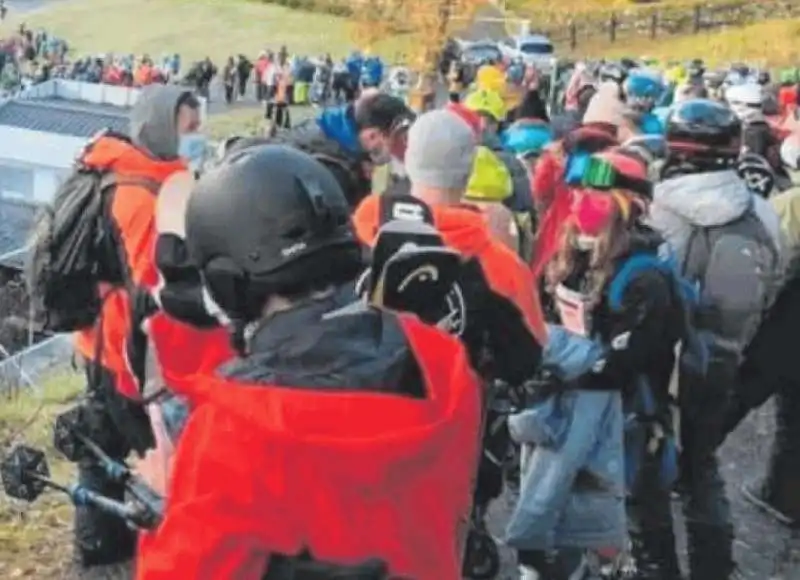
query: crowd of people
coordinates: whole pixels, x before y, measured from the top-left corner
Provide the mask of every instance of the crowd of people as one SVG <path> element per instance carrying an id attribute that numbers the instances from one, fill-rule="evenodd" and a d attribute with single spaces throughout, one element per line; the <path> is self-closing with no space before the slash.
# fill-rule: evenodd
<path id="1" fill-rule="evenodd" d="M 164 504 L 150 520 L 108 506 L 126 501 L 126 482 L 88 456 L 78 459 L 79 483 L 105 501 L 76 500 L 75 531 L 77 561 L 86 570 L 134 559 L 138 579 L 275 579 L 450 580 L 478 576 L 475 561 L 497 560 L 496 545 L 482 522 L 488 505 L 506 491 L 515 504 L 502 541 L 516 550 L 521 580 L 677 580 L 683 577 L 676 548 L 672 495 L 681 498 L 688 538 L 689 579 L 731 580 L 737 577 L 729 500 L 717 461 L 717 449 L 754 408 L 777 396 L 777 433 L 766 476 L 743 489 L 746 498 L 786 526 L 800 523 L 800 377 L 792 360 L 795 315 L 800 317 L 800 223 L 798 74 L 784 70 L 778 82 L 742 64 L 712 72 L 700 61 L 664 65 L 640 60 L 576 64 L 560 101 L 549 105 L 534 74 L 522 73 L 521 95 L 507 89 L 507 69 L 487 62 L 471 87 L 451 83 L 450 102 L 419 113 L 363 76 L 366 57 L 349 71 L 342 104 L 324 106 L 317 116 L 264 136 L 233 136 L 220 145 L 218 160 L 196 179 L 178 153 L 181 137 L 201 131 L 197 98 L 183 86 L 147 85 L 132 111 L 130 136 L 100 135 L 80 160 L 82 171 L 60 188 L 59 200 L 104 195 L 107 203 L 63 203 L 35 249 L 31 274 L 39 313 L 53 331 L 73 331 L 88 382 L 81 424 L 115 461 L 137 454 L 137 475 Z M 271 115 L 285 115 L 290 93 L 300 100 L 315 76 L 293 70 L 286 51 L 231 58 L 222 70 L 228 99 L 240 97 L 253 77 Z M 112 192 L 88 180 L 87 168 L 118 176 Z M 388 166 L 390 179 L 376 192 L 374 171 Z M 86 236 L 85 220 L 113 236 Z M 324 56 L 332 77 L 326 87 L 335 87 L 336 65 Z"/>
<path id="2" fill-rule="evenodd" d="M 272 121 L 274 116 L 280 126 L 290 126 L 288 105 L 316 104 L 322 105 L 332 102 L 350 102 L 362 87 L 380 86 L 385 80 L 384 62 L 379 58 L 355 51 L 335 63 L 330 54 L 314 58 L 298 55 L 291 56 L 284 45 L 278 52 L 263 50 L 254 61 L 244 54 L 230 56 L 221 68 L 208 57 L 186 65 L 179 54 L 165 54 L 158 60 L 145 53 L 141 55 L 108 53 L 69 59 L 69 46 L 66 41 L 43 30 L 33 31 L 22 24 L 15 35 L 0 42 L 0 89 L 4 95 L 12 95 L 29 86 L 55 78 L 120 86 L 143 87 L 152 84 L 176 83 L 192 87 L 202 98 L 211 99 L 211 85 L 218 78 L 224 89 L 224 99 L 227 104 L 250 98 L 250 85 L 257 101 L 265 106 L 265 116 Z"/>
<path id="3" fill-rule="evenodd" d="M 15 34 L 0 42 L 0 89 L 7 95 L 11 95 L 29 86 L 55 78 L 61 78 L 86 82 L 130 86 L 144 86 L 154 83 L 164 83 L 179 79 L 181 68 L 180 54 L 164 55 L 158 62 L 146 54 L 138 57 L 132 54 L 118 55 L 109 53 L 70 59 L 68 42 L 42 29 L 34 31 L 22 24 Z"/>

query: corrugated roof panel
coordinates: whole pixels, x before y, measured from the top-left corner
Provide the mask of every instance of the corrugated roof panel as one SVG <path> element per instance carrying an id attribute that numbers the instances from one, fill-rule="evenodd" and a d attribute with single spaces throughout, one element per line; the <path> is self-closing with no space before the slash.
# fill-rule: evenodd
<path id="1" fill-rule="evenodd" d="M 47 100 L 11 101 L 0 107 L 0 125 L 70 136 L 89 138 L 105 128 L 121 133 L 127 133 L 129 122 L 125 110 L 112 107 L 87 104 L 73 104 L 68 101 L 51 99 Z"/>

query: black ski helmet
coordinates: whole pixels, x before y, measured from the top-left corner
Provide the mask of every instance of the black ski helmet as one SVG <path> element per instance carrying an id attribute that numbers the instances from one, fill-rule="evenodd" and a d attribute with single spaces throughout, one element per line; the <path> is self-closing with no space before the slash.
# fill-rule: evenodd
<path id="1" fill-rule="evenodd" d="M 270 294 L 292 294 L 316 285 L 343 282 L 357 274 L 361 266 L 361 252 L 349 220 L 349 209 L 343 192 L 331 173 L 309 155 L 287 146 L 259 145 L 228 154 L 219 165 L 201 177 L 190 196 L 186 214 L 186 242 L 191 258 L 201 271 L 212 298 L 232 321 L 245 323 L 259 318 L 265 301 Z"/>
<path id="2" fill-rule="evenodd" d="M 740 154 L 741 148 L 742 129 L 740 121 L 730 108 L 716 101 L 705 99 L 691 99 L 675 105 L 666 122 L 666 135 L 669 146 L 670 156 L 676 156 L 689 160 L 694 159 L 717 160 L 723 165 L 736 160 Z"/>

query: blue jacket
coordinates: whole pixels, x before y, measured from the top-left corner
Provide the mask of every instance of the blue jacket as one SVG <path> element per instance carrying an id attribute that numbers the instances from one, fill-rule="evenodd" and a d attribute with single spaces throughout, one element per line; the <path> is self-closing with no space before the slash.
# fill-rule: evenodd
<path id="1" fill-rule="evenodd" d="M 323 110 L 316 120 L 318 126 L 326 138 L 336 142 L 343 149 L 349 153 L 354 154 L 360 154 L 362 149 L 360 143 L 351 105 L 350 106 L 330 107 Z"/>
<path id="2" fill-rule="evenodd" d="M 345 65 L 351 78 L 352 78 L 354 82 L 360 80 L 363 63 L 363 59 L 360 55 L 352 54 L 345 61 Z"/>
<path id="3" fill-rule="evenodd" d="M 506 528 L 506 541 L 509 546 L 519 549 L 546 550 L 567 547 L 591 549 L 610 547 L 623 548 L 626 540 L 624 449 L 623 437 L 624 419 L 620 392 L 566 390 L 509 419 L 509 428 L 512 438 L 524 445 L 525 451 L 531 454 L 524 460 L 520 497 Z M 561 327 L 549 327 L 550 340 L 543 354 L 543 366 L 555 367 L 557 374 L 567 381 L 588 372 L 603 356 L 603 350 L 597 343 L 570 333 Z M 588 473 L 593 484 L 579 488 L 577 477 L 581 472 Z"/>
<path id="4" fill-rule="evenodd" d="M 665 133 L 665 127 L 661 120 L 657 114 L 651 113 L 646 113 L 641 120 L 640 128 L 644 134 L 651 135 L 661 135 Z"/>
<path id="5" fill-rule="evenodd" d="M 360 73 L 360 81 L 362 85 L 376 87 L 380 85 L 383 79 L 383 62 L 377 57 L 367 57 L 363 62 Z"/>

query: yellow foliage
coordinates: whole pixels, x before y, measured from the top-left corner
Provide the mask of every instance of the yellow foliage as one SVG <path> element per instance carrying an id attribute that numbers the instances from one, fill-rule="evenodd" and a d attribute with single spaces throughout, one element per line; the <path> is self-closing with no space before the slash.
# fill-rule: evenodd
<path id="1" fill-rule="evenodd" d="M 680 9 L 685 10 L 693 8 L 700 0 L 663 0 L 655 2 L 639 3 L 628 0 L 560 0 L 556 2 L 549 0 L 508 0 L 507 5 L 510 10 L 528 15 L 533 14 L 553 14 L 583 16 L 588 16 L 597 13 L 601 14 L 613 11 L 625 12 Z M 732 0 L 705 0 L 702 4 L 721 4 L 730 3 Z"/>
<path id="2" fill-rule="evenodd" d="M 744 27 L 694 35 L 672 36 L 653 40 L 641 37 L 624 42 L 611 44 L 606 40 L 579 45 L 574 56 L 609 57 L 646 55 L 663 60 L 684 60 L 701 57 L 711 64 L 743 60 L 753 62 L 758 62 L 771 66 L 796 65 L 800 60 L 800 48 L 797 43 L 800 38 L 800 19 L 782 20 L 768 21 Z"/>
<path id="3" fill-rule="evenodd" d="M 371 50 L 377 42 L 391 34 L 393 27 L 398 19 L 398 13 L 402 8 L 403 0 L 363 0 L 355 12 L 356 16 L 349 21 L 349 26 L 353 42 L 362 50 Z"/>

